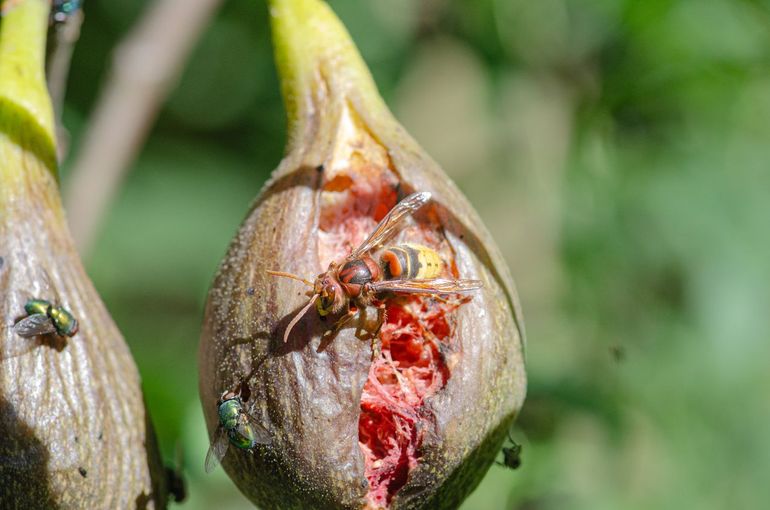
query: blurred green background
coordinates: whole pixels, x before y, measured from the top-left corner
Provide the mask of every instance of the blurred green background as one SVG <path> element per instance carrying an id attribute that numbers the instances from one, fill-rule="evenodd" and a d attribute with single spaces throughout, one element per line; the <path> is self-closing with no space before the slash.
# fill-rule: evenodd
<path id="1" fill-rule="evenodd" d="M 770 263 L 770 4 L 751 0 L 341 0 L 329 2 L 351 32 L 394 114 L 458 183 L 480 212 L 506 256 L 520 289 L 528 332 L 529 397 L 513 435 L 524 444 L 523 465 L 517 472 L 493 466 L 465 509 L 683 509 L 764 508 L 770 498 L 770 369 Z M 208 477 L 202 471 L 207 441 L 197 394 L 196 356 L 202 308 L 210 281 L 249 204 L 282 156 L 285 122 L 271 52 L 266 6 L 259 0 L 228 0 L 207 28 L 104 219 L 92 252 L 85 254 L 86 266 L 136 357 L 150 409 L 166 458 L 182 448 L 189 492 L 186 508 L 252 508 L 220 470 Z M 64 188 L 115 47 L 147 5 L 140 0 L 87 0 L 82 34 L 73 58 L 64 121 L 72 136 L 70 156 L 62 171 Z"/>

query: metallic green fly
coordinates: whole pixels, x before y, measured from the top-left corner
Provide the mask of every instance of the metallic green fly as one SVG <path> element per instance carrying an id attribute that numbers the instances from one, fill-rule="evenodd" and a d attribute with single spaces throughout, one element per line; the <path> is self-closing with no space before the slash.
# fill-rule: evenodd
<path id="1" fill-rule="evenodd" d="M 73 337 L 79 330 L 78 322 L 70 312 L 62 307 L 43 299 L 32 298 L 27 300 L 24 306 L 27 316 L 15 323 L 13 327 L 13 331 L 20 336 L 26 338 L 54 333 L 60 336 Z"/>
<path id="2" fill-rule="evenodd" d="M 214 470 L 226 453 L 229 443 L 242 450 L 251 450 L 258 444 L 271 444 L 271 437 L 269 432 L 244 410 L 240 396 L 231 391 L 226 391 L 217 402 L 219 425 L 206 456 L 205 463 L 205 471 L 209 473 Z"/>

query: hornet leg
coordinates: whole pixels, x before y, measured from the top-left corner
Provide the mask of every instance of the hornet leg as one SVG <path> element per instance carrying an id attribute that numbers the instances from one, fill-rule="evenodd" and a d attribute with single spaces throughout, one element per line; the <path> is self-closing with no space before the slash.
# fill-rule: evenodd
<path id="1" fill-rule="evenodd" d="M 384 302 L 377 306 L 378 320 L 378 324 L 375 330 L 372 334 L 371 340 L 372 352 L 372 358 L 373 360 L 381 356 L 381 347 L 382 343 L 379 335 L 382 328 L 387 319 L 387 310 Z"/>

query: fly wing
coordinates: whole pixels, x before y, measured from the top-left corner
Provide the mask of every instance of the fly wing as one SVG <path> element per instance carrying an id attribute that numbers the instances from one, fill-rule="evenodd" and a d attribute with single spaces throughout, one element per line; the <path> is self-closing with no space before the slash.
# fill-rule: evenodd
<path id="1" fill-rule="evenodd" d="M 272 437 L 265 427 L 258 422 L 256 420 L 253 416 L 244 411 L 242 415 L 251 427 L 253 432 L 255 441 L 260 444 L 270 444 L 272 441 Z M 238 425 L 236 428 L 237 432 L 243 435 L 247 435 L 242 428 L 244 423 L 239 421 Z"/>
<path id="2" fill-rule="evenodd" d="M 53 333 L 57 331 L 54 324 L 46 314 L 33 314 L 22 319 L 13 326 L 13 331 L 20 336 L 26 338 Z"/>
<path id="3" fill-rule="evenodd" d="M 358 258 L 363 254 L 379 246 L 396 233 L 399 226 L 406 216 L 418 210 L 426 204 L 431 199 L 431 193 L 427 192 L 417 192 L 406 197 L 393 207 L 388 213 L 380 222 L 370 236 L 357 248 L 348 256 L 348 260 L 352 260 Z"/>
<path id="4" fill-rule="evenodd" d="M 207 452 L 204 465 L 206 473 L 211 473 L 219 464 L 226 452 L 229 444 L 229 441 L 225 429 L 219 425 L 215 436 Z"/>
<path id="5" fill-rule="evenodd" d="M 388 280 L 370 283 L 372 290 L 376 293 L 388 291 L 392 292 L 401 293 L 438 294 L 444 294 L 467 293 L 477 290 L 483 286 L 482 282 L 478 280 L 462 279 L 455 280 L 439 278 L 437 279 Z"/>

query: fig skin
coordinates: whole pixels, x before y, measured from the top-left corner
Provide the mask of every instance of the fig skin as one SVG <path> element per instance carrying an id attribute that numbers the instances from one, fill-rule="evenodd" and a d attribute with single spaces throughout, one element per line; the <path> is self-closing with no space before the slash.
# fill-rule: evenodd
<path id="1" fill-rule="evenodd" d="M 282 333 L 296 312 L 307 302 L 306 288 L 296 281 L 268 276 L 266 270 L 282 270 L 310 279 L 327 268 L 319 256 L 321 211 L 325 202 L 324 184 L 340 173 L 357 181 L 375 181 L 384 175 L 397 182 L 402 193 L 430 190 L 434 199 L 416 219 L 422 228 L 427 228 L 450 244 L 459 276 L 483 281 L 485 287 L 454 313 L 457 361 L 445 386 L 423 403 L 425 434 L 418 463 L 390 503 L 389 508 L 456 508 L 481 480 L 497 454 L 525 396 L 526 382 L 523 360 L 523 322 L 513 282 L 502 257 L 476 212 L 453 183 L 393 118 L 378 95 L 370 75 L 340 22 L 323 2 L 315 0 L 275 0 L 270 3 L 276 56 L 289 122 L 288 153 L 258 197 L 232 243 L 210 289 L 204 319 L 200 350 L 200 395 L 208 428 L 213 437 L 217 427 L 216 401 L 224 391 L 240 387 L 247 393 L 246 410 L 272 434 L 273 442 L 250 452 L 229 448 L 222 465 L 241 491 L 261 508 L 365 508 L 368 487 L 358 435 L 362 388 L 368 377 L 372 356 L 370 343 L 357 338 L 353 327 L 343 328 L 332 341 L 320 338 L 335 318 L 323 321 L 313 309 L 296 326 L 288 344 L 283 344 Z"/>
<path id="2" fill-rule="evenodd" d="M 57 187 L 53 116 L 43 77 L 43 58 L 50 0 L 20 0 L 5 13 L 0 28 L 0 220 L 0 382 L 0 508 L 90 509 L 125 508 L 166 508 L 165 478 L 151 425 L 143 401 L 138 372 L 123 339 L 85 273 L 67 228 Z M 25 315 L 24 302 L 31 297 L 55 301 L 75 315 L 80 329 L 71 339 L 48 334 L 44 337 L 22 338 L 13 331 L 13 324 Z"/>

